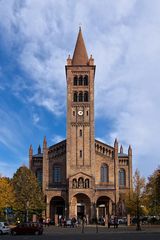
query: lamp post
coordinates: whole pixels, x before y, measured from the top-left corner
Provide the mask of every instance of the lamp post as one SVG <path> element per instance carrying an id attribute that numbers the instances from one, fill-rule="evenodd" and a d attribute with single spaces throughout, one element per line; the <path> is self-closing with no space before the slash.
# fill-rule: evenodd
<path id="1" fill-rule="evenodd" d="M 26 222 L 30 221 L 29 220 L 29 201 L 27 201 L 26 204 Z"/>
<path id="2" fill-rule="evenodd" d="M 65 207 L 65 221 L 67 218 L 67 207 Z"/>
<path id="3" fill-rule="evenodd" d="M 94 210 L 95 214 L 93 215 L 95 215 L 95 219 L 96 229 L 96 233 L 98 233 L 98 222 L 96 210 L 96 203 L 94 203 Z"/>

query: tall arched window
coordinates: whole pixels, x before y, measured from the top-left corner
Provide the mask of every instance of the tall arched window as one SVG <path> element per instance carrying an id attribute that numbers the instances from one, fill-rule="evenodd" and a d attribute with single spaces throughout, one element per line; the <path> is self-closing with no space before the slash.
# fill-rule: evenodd
<path id="1" fill-rule="evenodd" d="M 82 150 L 80 150 L 80 155 L 79 155 L 81 159 L 82 157 Z"/>
<path id="2" fill-rule="evenodd" d="M 74 102 L 77 102 L 78 98 L 78 96 L 77 92 L 74 92 L 73 99 Z"/>
<path id="3" fill-rule="evenodd" d="M 83 77 L 84 76 L 80 75 L 79 80 L 79 85 L 83 85 Z"/>
<path id="4" fill-rule="evenodd" d="M 61 182 L 61 167 L 59 166 L 54 166 L 53 169 L 53 181 L 54 183 L 58 183 Z"/>
<path id="5" fill-rule="evenodd" d="M 124 187 L 126 184 L 126 174 L 124 169 L 120 169 L 119 172 L 119 186 Z"/>
<path id="6" fill-rule="evenodd" d="M 86 74 L 84 77 L 84 85 L 88 85 L 88 76 Z"/>
<path id="7" fill-rule="evenodd" d="M 84 92 L 84 101 L 87 102 L 88 102 L 88 92 L 86 92 L 88 91 Z"/>
<path id="8" fill-rule="evenodd" d="M 42 169 L 37 169 L 36 174 L 37 179 L 39 184 L 42 185 Z"/>
<path id="9" fill-rule="evenodd" d="M 108 182 L 109 180 L 109 172 L 108 165 L 104 164 L 101 166 L 101 182 Z"/>
<path id="10" fill-rule="evenodd" d="M 79 102 L 83 102 L 83 93 L 81 91 L 79 94 Z"/>
<path id="11" fill-rule="evenodd" d="M 76 76 L 74 76 L 73 86 L 74 84 L 76 86 L 78 82 L 78 77 Z"/>

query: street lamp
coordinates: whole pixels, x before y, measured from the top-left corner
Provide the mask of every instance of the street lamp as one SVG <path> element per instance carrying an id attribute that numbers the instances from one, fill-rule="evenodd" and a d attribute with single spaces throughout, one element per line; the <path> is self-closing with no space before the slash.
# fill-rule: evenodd
<path id="1" fill-rule="evenodd" d="M 30 221 L 29 220 L 29 201 L 27 201 L 26 204 L 26 222 Z"/>
<path id="2" fill-rule="evenodd" d="M 95 214 L 93 215 L 95 215 L 95 219 L 96 229 L 96 233 L 98 233 L 98 222 L 96 208 L 96 203 L 94 203 L 94 210 Z"/>

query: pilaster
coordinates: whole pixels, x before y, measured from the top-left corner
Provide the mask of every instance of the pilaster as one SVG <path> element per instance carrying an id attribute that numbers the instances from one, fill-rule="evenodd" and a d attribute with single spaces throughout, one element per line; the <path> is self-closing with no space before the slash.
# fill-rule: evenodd
<path id="1" fill-rule="evenodd" d="M 132 183 L 132 150 L 131 145 L 129 145 L 128 152 L 129 166 L 129 187 L 131 190 L 133 186 Z"/>
<path id="2" fill-rule="evenodd" d="M 48 188 L 49 174 L 49 166 L 48 151 L 46 137 L 44 137 L 43 146 L 43 181 L 42 188 L 43 186 L 43 191 L 45 194 L 45 190 Z"/>
<path id="3" fill-rule="evenodd" d="M 114 166 L 115 180 L 114 185 L 115 183 L 115 210 L 116 212 L 116 207 L 119 200 L 119 183 L 118 179 L 119 175 L 119 169 L 118 154 L 118 143 L 117 139 L 115 139 L 114 146 Z"/>
<path id="4" fill-rule="evenodd" d="M 32 170 L 33 160 L 32 162 L 33 150 L 32 145 L 30 145 L 29 152 L 29 169 Z"/>

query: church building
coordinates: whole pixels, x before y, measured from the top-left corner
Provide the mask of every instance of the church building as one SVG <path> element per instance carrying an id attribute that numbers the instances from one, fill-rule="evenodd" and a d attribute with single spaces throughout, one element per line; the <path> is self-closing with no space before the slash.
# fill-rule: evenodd
<path id="1" fill-rule="evenodd" d="M 47 146 L 47 141 L 45 136 L 43 143 L 43 152 L 39 146 L 37 154 L 33 153 L 32 145 L 30 146 L 29 153 L 29 167 L 35 174 L 42 187 L 46 201 L 46 209 L 45 213 L 46 217 L 55 220 L 62 216 L 69 218 L 81 218 L 85 216 L 89 222 L 96 218 L 114 215 L 123 216 L 126 214 L 124 201 L 126 192 L 132 187 L 132 150 L 130 145 L 126 154 L 123 151 L 122 145 L 119 152 L 118 142 L 116 138 L 112 146 L 95 139 L 94 97 L 94 90 L 95 72 L 96 68 L 92 54 L 89 58 L 88 56 L 81 30 L 80 28 L 72 59 L 69 54 L 65 68 L 67 87 L 67 111 L 66 134 L 66 139 L 51 146 Z"/>

